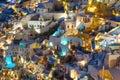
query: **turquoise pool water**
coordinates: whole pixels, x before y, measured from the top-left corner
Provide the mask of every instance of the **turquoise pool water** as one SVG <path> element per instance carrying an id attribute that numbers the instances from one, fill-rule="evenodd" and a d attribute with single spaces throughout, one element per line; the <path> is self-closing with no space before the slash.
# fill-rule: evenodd
<path id="1" fill-rule="evenodd" d="M 58 28 L 57 31 L 51 36 L 58 36 L 61 32 L 62 34 L 62 30 Z"/>
<path id="2" fill-rule="evenodd" d="M 15 65 L 17 64 L 13 63 L 12 58 L 11 56 L 7 56 L 5 60 L 6 64 L 6 68 L 10 68 L 10 69 L 15 67 Z"/>

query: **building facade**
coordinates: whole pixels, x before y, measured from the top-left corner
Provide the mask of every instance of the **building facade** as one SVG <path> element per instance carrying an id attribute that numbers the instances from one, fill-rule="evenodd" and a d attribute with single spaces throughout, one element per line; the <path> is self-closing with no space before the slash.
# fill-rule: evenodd
<path id="1" fill-rule="evenodd" d="M 39 20 L 32 21 L 32 20 L 28 22 L 28 28 L 33 29 L 38 33 L 43 33 L 49 30 L 50 26 L 49 28 L 48 26 L 51 22 L 52 17 L 51 19 L 45 18 L 42 16 L 41 17 L 40 15 Z"/>

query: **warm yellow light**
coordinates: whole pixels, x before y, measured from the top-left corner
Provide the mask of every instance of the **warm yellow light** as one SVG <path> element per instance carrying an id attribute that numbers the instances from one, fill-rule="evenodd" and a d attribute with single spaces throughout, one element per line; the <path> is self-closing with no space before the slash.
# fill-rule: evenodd
<path id="1" fill-rule="evenodd" d="M 78 62 L 80 65 L 81 66 L 85 67 L 84 66 L 86 65 L 87 61 L 88 60 L 83 60 Z"/>
<path id="2" fill-rule="evenodd" d="M 92 30 L 93 33 L 95 30 Z"/>
<path id="3" fill-rule="evenodd" d="M 115 16 L 119 16 L 118 12 L 117 14 L 116 12 Z"/>
<path id="4" fill-rule="evenodd" d="M 5 41 L 9 44 L 11 44 L 13 42 L 9 39 L 8 39 Z"/>
<path id="5" fill-rule="evenodd" d="M 72 69 L 70 72 L 70 76 L 73 80 L 74 79 L 77 77 L 77 73 L 75 69 Z"/>
<path id="6" fill-rule="evenodd" d="M 0 42 L 0 47 L 3 47 L 4 43 L 5 42 Z"/>
<path id="7" fill-rule="evenodd" d="M 96 41 L 100 39 L 101 38 L 103 34 L 102 33 L 98 33 L 96 37 L 95 38 Z"/>
<path id="8" fill-rule="evenodd" d="M 94 7 L 90 7 L 89 6 L 88 11 L 92 12 L 96 12 L 95 11 L 97 7 L 93 6 Z"/>
<path id="9" fill-rule="evenodd" d="M 95 49 L 99 49 L 100 48 L 99 45 L 96 45 Z"/>
<path id="10" fill-rule="evenodd" d="M 79 26 L 80 22 L 81 21 L 77 20 L 76 25 L 77 26 Z"/>

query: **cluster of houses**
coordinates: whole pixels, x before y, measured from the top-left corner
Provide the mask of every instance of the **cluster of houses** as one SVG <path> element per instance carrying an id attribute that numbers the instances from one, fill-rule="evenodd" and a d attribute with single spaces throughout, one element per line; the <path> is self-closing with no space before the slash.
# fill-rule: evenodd
<path id="1" fill-rule="evenodd" d="M 117 22 L 110 20 L 106 20 L 102 18 L 97 18 L 95 15 L 94 17 L 90 15 L 85 15 L 84 10 L 80 9 L 85 7 L 79 5 L 86 5 L 87 0 L 81 0 L 69 3 L 71 4 L 71 5 L 70 9 L 79 8 L 79 11 L 75 14 L 74 11 L 69 11 L 69 14 L 65 14 L 64 12 L 55 12 L 53 7 L 57 4 L 63 6 L 59 2 L 51 0 L 32 0 L 25 3 L 23 3 L 25 7 L 34 8 L 35 13 L 33 14 L 27 14 L 19 20 L 12 20 L 11 24 L 12 28 L 6 30 L 4 36 L 0 37 L 1 42 L 0 43 L 1 52 L 0 56 L 3 60 L 5 64 L 2 64 L 2 67 L 0 77 L 2 79 L 6 79 L 11 78 L 15 80 L 21 80 L 19 79 L 27 80 L 36 79 L 34 80 L 39 80 L 43 79 L 48 80 L 55 80 L 53 79 L 62 80 L 99 80 L 103 79 L 103 77 L 108 79 L 108 77 L 103 76 L 101 77 L 99 72 L 102 68 L 104 66 L 108 66 L 109 68 L 120 69 L 120 58 L 119 60 L 120 54 L 120 46 L 119 48 L 120 42 L 120 37 L 119 22 Z M 44 35 L 44 33 L 46 33 L 51 29 L 54 31 L 56 27 L 55 27 L 57 24 L 57 30 L 48 36 Z M 49 37 L 46 39 L 42 39 L 41 35 L 44 36 Z M 36 38 L 36 34 L 37 35 L 41 36 Z M 22 69 L 24 72 L 24 74 L 22 74 Z M 103 3 L 103 0 L 99 1 Z M 25 6 L 28 2 L 29 4 Z M 109 44 L 106 43 L 109 42 Z M 12 35 L 7 35 L 10 34 Z M 99 48 L 100 50 L 97 49 Z"/>

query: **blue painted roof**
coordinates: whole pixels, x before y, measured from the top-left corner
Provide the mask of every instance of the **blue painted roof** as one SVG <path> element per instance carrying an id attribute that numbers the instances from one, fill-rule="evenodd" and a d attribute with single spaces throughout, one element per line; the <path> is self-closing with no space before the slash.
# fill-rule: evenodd
<path id="1" fill-rule="evenodd" d="M 2 13 L 1 15 L 0 13 L 0 22 L 4 22 L 6 18 L 6 15 Z"/>
<path id="2" fill-rule="evenodd" d="M 32 56 L 31 59 L 32 61 L 36 61 L 38 58 L 36 56 Z"/>
<path id="3" fill-rule="evenodd" d="M 37 79 L 33 77 L 34 78 L 29 79 L 32 80 L 37 80 Z"/>
<path id="4" fill-rule="evenodd" d="M 0 8 L 4 6 L 4 4 L 2 3 L 0 3 Z"/>
<path id="5" fill-rule="evenodd" d="M 14 10 L 11 8 L 7 8 L 3 10 L 2 13 L 11 15 L 14 14 Z"/>
<path id="6" fill-rule="evenodd" d="M 118 22 L 120 22 L 120 16 L 113 16 L 111 20 Z"/>
<path id="7" fill-rule="evenodd" d="M 39 6 L 37 7 L 41 8 L 45 8 L 43 3 L 41 3 L 37 5 Z"/>
<path id="8" fill-rule="evenodd" d="M 28 12 L 28 9 L 24 7 L 25 8 L 21 8 L 21 11 L 26 12 Z"/>
<path id="9" fill-rule="evenodd" d="M 45 74 L 49 74 L 49 71 L 45 70 L 42 72 Z"/>
<path id="10" fill-rule="evenodd" d="M 54 64 L 55 60 L 54 58 L 50 57 L 49 59 L 49 63 L 52 64 Z"/>
<path id="11" fill-rule="evenodd" d="M 49 0 L 49 2 L 53 2 L 53 0 Z"/>

